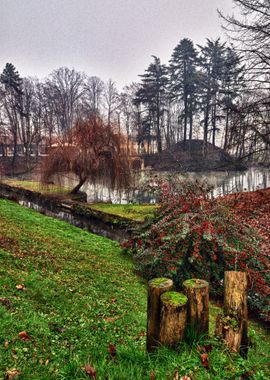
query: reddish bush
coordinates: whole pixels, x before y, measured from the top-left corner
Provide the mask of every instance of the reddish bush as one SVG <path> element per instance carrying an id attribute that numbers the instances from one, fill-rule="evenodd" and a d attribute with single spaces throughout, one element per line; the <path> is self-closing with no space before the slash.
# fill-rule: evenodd
<path id="1" fill-rule="evenodd" d="M 242 270 L 247 271 L 250 279 L 250 293 L 249 298 L 250 306 L 260 312 L 262 317 L 270 320 L 269 307 L 270 294 L 269 289 L 269 259 L 260 254 L 258 247 L 258 238 L 254 230 L 240 219 L 220 200 L 211 199 L 207 194 L 206 188 L 198 183 L 192 184 L 182 183 L 180 188 L 167 183 L 161 184 L 160 205 L 156 218 L 150 226 L 145 228 L 141 233 L 125 245 L 132 248 L 137 269 L 141 275 L 148 279 L 158 276 L 166 276 L 173 279 L 178 288 L 181 288 L 183 281 L 188 278 L 197 277 L 208 280 L 211 284 L 212 294 L 221 295 L 223 290 L 222 282 L 225 270 Z"/>

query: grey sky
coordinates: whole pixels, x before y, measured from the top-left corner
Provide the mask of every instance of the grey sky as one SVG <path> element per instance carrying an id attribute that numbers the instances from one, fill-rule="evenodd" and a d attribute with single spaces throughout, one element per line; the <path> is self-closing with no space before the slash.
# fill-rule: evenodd
<path id="1" fill-rule="evenodd" d="M 14 64 L 22 76 L 37 76 L 42 79 L 53 70 L 61 66 L 73 67 L 78 70 L 84 71 L 89 75 L 97 75 L 106 81 L 110 76 L 120 87 L 138 79 L 137 75 L 142 73 L 151 61 L 151 55 L 158 55 L 165 64 L 179 40 L 185 37 L 191 38 L 195 43 L 203 44 L 206 37 L 215 38 L 222 34 L 216 8 L 220 9 L 227 13 L 233 13 L 232 0 L 0 0 L 0 72 L 7 61 Z"/>

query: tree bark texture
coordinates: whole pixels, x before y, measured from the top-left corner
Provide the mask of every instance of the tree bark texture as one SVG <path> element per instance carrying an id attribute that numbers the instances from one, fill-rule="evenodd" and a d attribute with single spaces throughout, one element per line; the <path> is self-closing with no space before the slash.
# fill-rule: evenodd
<path id="1" fill-rule="evenodd" d="M 160 322 L 161 309 L 161 305 L 160 296 L 165 292 L 170 291 L 173 287 L 173 281 L 169 279 L 165 278 L 157 278 L 149 281 L 148 292 L 147 315 L 147 351 L 150 352 L 154 350 L 159 344 Z"/>
<path id="2" fill-rule="evenodd" d="M 167 347 L 175 347 L 178 343 L 182 341 L 184 334 L 186 325 L 187 307 L 187 297 L 181 293 L 175 292 L 169 291 L 171 292 L 166 292 L 161 295 L 161 311 L 160 324 L 159 343 Z"/>
<path id="3" fill-rule="evenodd" d="M 183 282 L 183 293 L 187 296 L 188 300 L 187 313 L 187 325 L 197 336 L 202 335 L 208 335 L 209 331 L 209 286 L 208 282 L 200 279 L 190 279 Z"/>
<path id="4" fill-rule="evenodd" d="M 247 276 L 245 272 L 227 271 L 225 275 L 224 283 L 225 287 L 224 296 L 224 311 L 223 315 L 217 315 L 215 334 L 223 339 L 228 347 L 233 352 L 240 352 L 242 356 L 246 357 L 248 348 L 248 323 L 247 300 L 246 292 L 247 290 Z"/>

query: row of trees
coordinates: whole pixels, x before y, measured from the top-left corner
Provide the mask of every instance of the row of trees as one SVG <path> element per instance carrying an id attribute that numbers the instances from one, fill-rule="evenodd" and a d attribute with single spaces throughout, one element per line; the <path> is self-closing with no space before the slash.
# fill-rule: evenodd
<path id="1" fill-rule="evenodd" d="M 127 150 L 136 142 L 139 153 L 145 154 L 172 148 L 176 142 L 183 141 L 184 150 L 190 148 L 192 139 L 199 138 L 203 140 L 203 151 L 206 156 L 208 143 L 219 146 L 239 157 L 251 156 L 255 152 L 260 152 L 260 158 L 267 158 L 270 143 L 269 108 L 270 61 L 269 42 L 269 14 L 268 0 L 233 0 L 243 14 L 243 21 L 221 15 L 224 26 L 232 37 L 234 45 L 215 40 L 207 40 L 205 46 L 195 46 L 191 40 L 183 38 L 175 48 L 167 65 L 162 64 L 156 55 L 141 77 L 141 81 L 125 87 L 122 92 L 118 91 L 114 82 L 110 80 L 106 83 L 96 76 L 88 77 L 84 74 L 73 69 L 63 68 L 54 71 L 42 82 L 35 78 L 21 78 L 15 67 L 8 62 L 0 77 L 0 145 L 3 155 L 7 153 L 8 147 L 12 147 L 14 161 L 19 147 L 28 158 L 34 145 L 37 153 L 41 145 L 47 147 L 58 143 L 78 120 L 86 120 L 95 115 L 102 118 L 106 125 L 127 135 Z"/>
<path id="2" fill-rule="evenodd" d="M 185 147 L 186 141 L 191 141 L 194 136 L 202 137 L 204 142 L 204 151 L 206 155 L 208 140 L 216 146 L 218 131 L 224 128 L 223 140 L 218 142 L 227 148 L 230 142 L 230 127 L 233 123 L 234 114 L 241 97 L 241 92 L 244 87 L 244 67 L 239 56 L 232 48 L 227 46 L 218 39 L 214 41 L 208 39 L 205 46 L 200 46 L 196 50 L 191 40 L 183 38 L 175 48 L 167 66 L 161 64 L 159 58 L 153 56 L 154 62 L 150 64 L 145 73 L 141 76 L 142 80 L 136 95 L 135 102 L 142 110 L 143 116 L 138 138 L 155 140 L 159 152 L 163 149 L 164 145 L 168 148 L 182 139 Z"/>
<path id="3" fill-rule="evenodd" d="M 58 144 L 78 119 L 88 119 L 92 114 L 103 115 L 109 125 L 115 122 L 120 105 L 120 98 L 114 82 L 110 80 L 106 83 L 96 77 L 88 77 L 84 74 L 68 68 L 60 68 L 51 73 L 43 83 L 36 78 L 21 78 L 17 70 L 11 63 L 7 63 L 0 77 L 0 142 L 2 149 L 2 154 L 5 155 L 9 146 L 12 147 L 14 161 L 18 153 L 18 146 L 28 158 L 34 145 L 37 152 L 41 144 L 46 147 Z"/>
<path id="4" fill-rule="evenodd" d="M 183 140 L 185 146 L 187 140 L 191 141 L 194 137 L 203 139 L 204 154 L 207 155 L 207 142 L 218 145 L 238 157 L 247 157 L 264 160 L 269 160 L 270 131 L 269 121 L 270 113 L 269 105 L 270 65 L 270 50 L 269 46 L 270 32 L 270 15 L 269 0 L 233 0 L 239 11 L 239 17 L 227 17 L 219 12 L 223 26 L 227 33 L 230 44 L 223 43 L 219 40 L 207 40 L 205 46 L 195 46 L 189 39 L 182 39 L 175 48 L 167 65 L 162 65 L 159 59 L 153 55 L 154 60 L 141 77 L 141 83 L 136 94 L 135 103 L 141 107 L 141 123 L 138 132 L 138 141 L 147 139 L 149 144 L 156 146 L 158 151 L 168 148 L 176 142 Z"/>

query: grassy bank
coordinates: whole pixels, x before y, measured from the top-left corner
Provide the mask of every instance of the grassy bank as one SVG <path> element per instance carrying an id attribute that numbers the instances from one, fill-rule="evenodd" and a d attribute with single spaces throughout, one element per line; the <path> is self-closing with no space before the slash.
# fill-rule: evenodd
<path id="1" fill-rule="evenodd" d="M 183 344 L 176 353 L 162 348 L 157 354 L 149 356 L 145 353 L 146 287 L 134 273 L 131 261 L 120 254 L 118 243 L 88 233 L 62 222 L 41 215 L 5 200 L 0 200 L 0 327 L 0 380 L 4 379 L 8 370 L 15 369 L 22 374 L 17 379 L 90 379 L 83 369 L 88 362 L 96 369 L 97 379 L 130 380 L 149 379 L 152 370 L 155 374 L 154 378 L 159 380 L 172 379 L 177 367 L 181 376 L 188 375 L 197 380 L 212 379 L 240 379 L 244 375 L 257 380 L 270 378 L 269 364 L 270 358 L 270 338 L 259 326 L 252 324 L 251 329 L 253 343 L 247 362 L 236 355 L 230 355 L 220 343 L 212 339 L 213 350 L 209 353 L 210 365 L 209 371 L 202 366 L 197 344 L 189 345 Z M 111 357 L 107 348 L 110 343 L 116 346 L 115 361 Z M 211 330 L 217 308 L 211 308 Z"/>
<path id="2" fill-rule="evenodd" d="M 43 194 L 52 194 L 50 195 L 57 194 L 68 194 L 68 192 L 72 189 L 62 187 L 52 184 L 41 184 L 43 183 L 37 181 L 33 181 L 10 179 L 6 179 L 2 181 L 2 182 L 10 186 L 25 189 L 30 191 L 39 192 Z"/>
<path id="3" fill-rule="evenodd" d="M 154 216 L 154 213 L 158 206 L 157 205 L 143 204 L 142 205 L 138 204 L 113 204 L 99 203 L 91 204 L 89 207 L 95 210 L 102 211 L 102 212 L 130 219 L 136 221 L 143 221 L 147 218 L 150 218 Z"/>
<path id="4" fill-rule="evenodd" d="M 143 222 L 146 218 L 150 218 L 154 216 L 154 213 L 158 206 L 153 204 L 142 204 L 144 205 L 136 204 L 122 204 L 100 203 L 93 203 L 89 204 L 85 204 L 85 207 L 91 209 L 103 212 L 108 214 L 130 219 L 137 222 Z M 45 185 L 37 181 L 31 181 L 11 179 L 6 179 L 2 182 L 13 187 L 24 189 L 35 192 L 38 192 L 42 194 L 52 196 L 56 195 L 63 198 L 67 198 L 69 193 L 71 189 L 62 187 L 52 184 Z"/>

